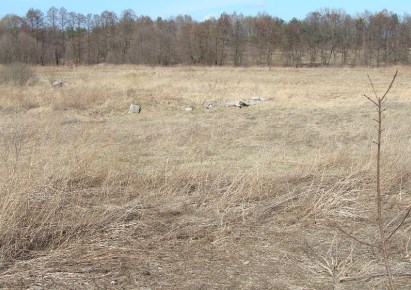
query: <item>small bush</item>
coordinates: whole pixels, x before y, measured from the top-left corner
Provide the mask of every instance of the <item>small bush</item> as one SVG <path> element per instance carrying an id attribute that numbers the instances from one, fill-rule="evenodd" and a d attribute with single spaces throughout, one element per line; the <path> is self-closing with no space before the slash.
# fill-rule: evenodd
<path id="1" fill-rule="evenodd" d="M 0 69 L 0 84 L 6 83 L 7 84 L 19 85 L 20 86 L 28 84 L 33 84 L 37 81 L 36 75 L 33 69 L 28 65 L 21 63 L 13 63 L 8 65 L 4 66 Z"/>

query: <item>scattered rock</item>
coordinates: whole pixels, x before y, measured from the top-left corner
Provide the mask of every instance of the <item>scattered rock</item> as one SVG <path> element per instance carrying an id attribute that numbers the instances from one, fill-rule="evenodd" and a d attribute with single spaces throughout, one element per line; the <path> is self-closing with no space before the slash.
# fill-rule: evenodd
<path id="1" fill-rule="evenodd" d="M 190 107 L 185 107 L 185 111 L 189 112 L 192 111 L 193 111 L 193 107 L 192 107 L 188 106 Z"/>
<path id="2" fill-rule="evenodd" d="M 213 107 L 213 103 L 209 101 L 205 101 L 203 104 L 204 108 L 207 109 L 211 109 Z"/>
<path id="3" fill-rule="evenodd" d="M 253 97 L 251 97 L 250 101 L 249 99 L 249 104 L 251 105 L 255 105 L 259 104 L 263 102 L 267 102 L 267 99 L 263 98 L 264 97 L 255 96 Z"/>
<path id="4" fill-rule="evenodd" d="M 270 101 L 262 97 L 254 96 L 256 97 L 251 97 L 250 99 L 246 100 L 240 100 L 233 102 L 232 102 L 225 104 L 229 107 L 236 107 L 240 108 L 248 106 L 255 105 L 263 103 L 267 103 Z"/>
<path id="5" fill-rule="evenodd" d="M 249 106 L 251 105 L 247 102 L 242 100 L 238 100 L 238 101 L 227 103 L 227 107 L 235 107 L 240 108 Z"/>
<path id="6" fill-rule="evenodd" d="M 131 104 L 129 109 L 129 113 L 139 113 L 141 112 L 141 108 L 140 106 L 135 104 Z"/>
<path id="7" fill-rule="evenodd" d="M 59 80 L 56 80 L 52 82 L 52 86 L 56 88 L 58 87 L 62 87 L 64 83 L 63 82 Z"/>
<path id="8" fill-rule="evenodd" d="M 258 101 L 262 101 L 262 102 L 266 101 L 266 99 L 262 97 L 256 96 L 255 96 L 251 98 L 251 100 Z"/>

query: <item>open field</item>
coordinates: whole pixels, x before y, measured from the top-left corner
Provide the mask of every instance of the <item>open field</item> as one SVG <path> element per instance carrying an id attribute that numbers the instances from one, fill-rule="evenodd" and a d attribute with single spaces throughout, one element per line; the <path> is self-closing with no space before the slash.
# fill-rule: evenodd
<path id="1" fill-rule="evenodd" d="M 383 211 L 388 230 L 393 229 L 411 203 L 411 68 L 272 68 L 214 68 L 192 67 L 161 68 L 101 65 L 92 67 L 36 67 L 37 83 L 25 86 L 0 84 L 0 289 L 362 289 L 385 289 L 384 264 L 378 250 L 357 242 L 341 232 L 338 226 L 369 244 L 378 239 L 375 208 L 375 108 L 362 94 L 373 95 L 366 74 L 371 77 L 379 95 L 384 93 L 396 69 L 400 71 L 386 103 L 382 165 L 384 201 Z M 400 289 L 411 289 L 411 215 L 390 240 L 389 249 L 395 284 Z M 227 102 L 261 96 L 267 101 L 243 109 L 225 107 Z M 142 106 L 141 114 L 128 114 L 128 107 L 134 102 Z M 206 100 L 214 102 L 214 107 L 207 111 L 201 104 Z M 57 79 L 68 84 L 54 89 L 51 82 Z M 194 111 L 185 111 L 186 106 L 194 107 Z"/>

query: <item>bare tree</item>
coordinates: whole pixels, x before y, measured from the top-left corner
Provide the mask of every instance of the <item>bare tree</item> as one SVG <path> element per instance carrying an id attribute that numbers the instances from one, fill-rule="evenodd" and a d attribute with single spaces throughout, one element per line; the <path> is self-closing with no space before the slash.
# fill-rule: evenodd
<path id="1" fill-rule="evenodd" d="M 61 53 L 59 53 L 60 43 L 58 24 L 59 16 L 59 11 L 56 7 L 51 7 L 47 12 L 46 17 L 48 28 L 49 40 L 51 45 L 54 52 L 54 61 L 57 66 L 60 64 L 60 57 Z"/>
<path id="2" fill-rule="evenodd" d="M 285 29 L 285 35 L 283 41 L 283 46 L 282 46 L 284 57 L 285 64 L 288 65 L 300 66 L 302 62 L 303 52 L 303 27 L 302 22 L 295 18 L 288 23 Z"/>
<path id="3" fill-rule="evenodd" d="M 103 46 L 102 55 L 103 61 L 107 61 L 116 62 L 116 56 L 117 48 L 116 37 L 118 18 L 115 12 L 105 10 L 107 11 L 102 12 L 100 18 L 100 23 L 102 28 L 103 38 Z"/>
<path id="4" fill-rule="evenodd" d="M 69 41 L 70 39 L 72 58 L 74 63 L 79 64 L 82 62 L 82 53 L 84 49 L 83 44 L 83 38 L 85 34 L 85 30 L 84 26 L 86 23 L 86 17 L 80 13 L 70 12 L 68 16 L 68 30 L 67 28 L 68 36 Z"/>
<path id="5" fill-rule="evenodd" d="M 36 58 L 35 63 L 43 65 L 45 64 L 45 56 L 47 45 L 45 37 L 45 22 L 44 13 L 40 10 L 31 8 L 26 14 L 26 21 L 28 25 L 31 35 L 35 38 L 36 44 Z"/>
<path id="6" fill-rule="evenodd" d="M 182 63 L 187 64 L 191 64 L 195 63 L 194 50 L 193 35 L 194 27 L 198 24 L 190 17 L 192 16 L 184 15 L 185 16 L 180 15 L 175 18 L 175 22 L 177 27 L 177 36 L 176 45 L 178 60 Z"/>
<path id="7" fill-rule="evenodd" d="M 60 48 L 58 51 L 58 55 L 57 59 L 58 64 L 60 61 L 58 60 L 63 59 L 63 66 L 65 62 L 66 52 L 66 36 L 65 31 L 67 23 L 67 13 L 66 9 L 62 7 L 62 8 L 59 9 L 58 16 L 59 28 L 60 26 L 61 40 Z"/>
<path id="8" fill-rule="evenodd" d="M 19 36 L 20 36 L 24 24 L 24 20 L 20 17 L 16 15 L 12 14 L 8 14 L 0 20 L 0 61 L 3 63 L 9 63 L 19 61 L 23 61 L 24 52 L 21 45 Z"/>
<path id="9" fill-rule="evenodd" d="M 98 15 L 84 15 L 74 12 L 68 13 L 65 8 L 51 7 L 45 14 L 37 9 L 30 9 L 24 17 L 10 16 L 3 17 L 0 27 L 0 62 L 20 60 L 28 63 L 61 65 L 67 61 L 90 64 L 103 62 L 120 63 L 138 63 L 154 65 L 192 64 L 215 65 L 231 65 L 238 66 L 248 64 L 266 66 L 277 64 L 297 66 L 304 65 L 344 65 L 348 64 L 377 65 L 407 64 L 409 60 L 409 48 L 411 44 L 411 18 L 406 15 L 401 18 L 396 14 L 385 10 L 375 13 L 366 11 L 354 17 L 347 14 L 342 10 L 322 9 L 309 13 L 302 21 L 295 18 L 288 22 L 264 13 L 252 16 L 222 13 L 217 19 L 213 17 L 200 22 L 195 21 L 187 15 L 154 20 L 147 16 L 137 17 L 134 11 L 130 9 L 124 10 L 119 17 L 112 11 L 104 11 Z"/>
<path id="10" fill-rule="evenodd" d="M 133 33 L 134 26 L 136 17 L 136 15 L 134 11 L 130 9 L 126 10 L 121 13 L 121 17 L 119 23 L 119 29 L 120 27 L 122 41 L 120 43 L 120 47 L 121 59 L 122 63 L 125 63 L 127 59 L 129 49 L 130 49 Z"/>
<path id="11" fill-rule="evenodd" d="M 231 40 L 231 44 L 233 51 L 233 62 L 235 66 L 239 66 L 243 65 L 243 60 L 244 52 L 246 41 L 246 37 L 244 31 L 243 24 L 242 26 L 243 20 L 243 15 L 239 15 L 233 14 L 232 17 L 233 24 L 231 25 L 233 26 Z"/>

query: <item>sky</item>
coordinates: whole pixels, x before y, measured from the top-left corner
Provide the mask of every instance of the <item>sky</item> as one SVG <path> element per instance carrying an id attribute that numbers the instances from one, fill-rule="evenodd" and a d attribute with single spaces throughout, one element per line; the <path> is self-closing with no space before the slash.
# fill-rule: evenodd
<path id="1" fill-rule="evenodd" d="M 303 20 L 308 13 L 324 8 L 341 9 L 353 16 L 364 11 L 376 12 L 386 9 L 395 13 L 401 16 L 405 14 L 411 14 L 411 0 L 394 0 L 388 1 L 384 0 L 347 0 L 341 1 L 305 0 L 204 0 L 198 1 L 176 0 L 116 0 L 112 1 L 108 0 L 0 0 L 0 17 L 10 14 L 15 14 L 23 17 L 30 8 L 39 9 L 45 12 L 53 6 L 57 8 L 64 7 L 69 13 L 71 11 L 84 14 L 99 14 L 105 10 L 113 11 L 119 16 L 123 10 L 132 9 L 138 15 L 150 16 L 153 20 L 158 17 L 167 18 L 179 15 L 189 15 L 198 21 L 202 21 L 210 17 L 214 17 L 218 18 L 221 13 L 225 12 L 230 14 L 234 12 L 241 13 L 245 16 L 254 16 L 260 13 L 265 13 L 282 19 L 288 21 L 294 17 Z"/>

